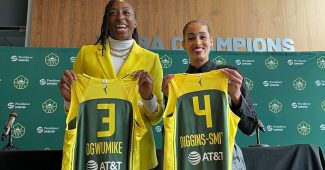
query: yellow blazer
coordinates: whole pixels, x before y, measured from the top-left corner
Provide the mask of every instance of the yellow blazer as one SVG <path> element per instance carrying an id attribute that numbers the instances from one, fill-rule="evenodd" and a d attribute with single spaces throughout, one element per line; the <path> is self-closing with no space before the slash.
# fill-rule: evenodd
<path id="1" fill-rule="evenodd" d="M 126 61 L 121 67 L 120 71 L 116 76 L 113 66 L 110 55 L 110 48 L 108 42 L 106 47 L 106 51 L 102 54 L 102 45 L 88 45 L 82 46 L 79 51 L 73 66 L 73 70 L 78 74 L 82 74 L 84 73 L 90 76 L 103 79 L 110 79 L 121 78 L 128 74 L 138 70 L 144 70 L 150 73 L 153 79 L 153 92 L 157 99 L 158 105 L 158 111 L 154 113 L 150 114 L 145 112 L 143 105 L 139 105 L 142 118 L 145 123 L 147 127 L 148 131 L 143 137 L 139 144 L 141 148 L 139 153 L 141 158 L 141 169 L 150 169 L 154 168 L 157 164 L 156 151 L 154 139 L 152 130 L 151 125 L 155 125 L 159 123 L 162 117 L 163 109 L 163 95 L 161 91 L 161 87 L 163 75 L 162 68 L 160 62 L 159 55 L 143 48 L 133 41 L 133 46 L 129 55 Z M 140 94 L 138 94 L 138 98 L 141 99 Z"/>

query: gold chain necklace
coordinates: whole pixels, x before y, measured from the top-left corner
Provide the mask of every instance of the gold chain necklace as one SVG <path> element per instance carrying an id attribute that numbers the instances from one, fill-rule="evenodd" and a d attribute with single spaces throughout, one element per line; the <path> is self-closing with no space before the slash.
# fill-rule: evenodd
<path id="1" fill-rule="evenodd" d="M 129 54 L 130 53 L 133 46 L 132 44 L 131 46 L 125 49 L 120 49 L 110 48 L 110 52 L 112 56 L 120 58 L 124 60 L 124 62 L 125 62 Z M 117 53 L 125 52 L 127 51 L 127 53 L 123 54 L 119 54 Z"/>

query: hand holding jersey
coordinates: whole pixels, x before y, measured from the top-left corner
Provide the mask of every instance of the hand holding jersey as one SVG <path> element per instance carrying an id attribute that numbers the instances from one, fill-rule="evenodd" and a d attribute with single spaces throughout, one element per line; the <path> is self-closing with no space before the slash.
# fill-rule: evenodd
<path id="1" fill-rule="evenodd" d="M 223 68 L 225 69 L 218 69 L 227 76 L 229 80 L 228 81 L 228 93 L 231 97 L 232 103 L 236 105 L 237 106 L 239 106 L 241 102 L 241 89 L 240 89 L 242 85 L 243 79 L 243 78 L 238 72 L 238 71 L 228 68 Z"/>

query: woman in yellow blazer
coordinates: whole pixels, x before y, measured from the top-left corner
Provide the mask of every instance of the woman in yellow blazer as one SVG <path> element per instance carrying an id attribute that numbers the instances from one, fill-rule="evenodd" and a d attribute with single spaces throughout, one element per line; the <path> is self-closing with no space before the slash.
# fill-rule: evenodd
<path id="1" fill-rule="evenodd" d="M 138 34 L 136 29 L 137 23 L 133 7 L 125 0 L 110 0 L 106 6 L 101 29 L 101 34 L 95 45 L 86 45 L 82 46 L 73 65 L 73 70 L 65 70 L 64 74 L 61 79 L 59 87 L 60 92 L 64 99 L 66 112 L 69 111 L 71 96 L 71 86 L 77 78 L 77 74 L 86 74 L 89 76 L 102 79 L 120 79 L 126 76 L 130 75 L 138 81 L 138 104 L 142 120 L 144 121 L 148 131 L 142 137 L 139 144 L 141 148 L 138 156 L 141 157 L 139 169 L 151 169 L 157 166 L 157 161 L 153 133 L 150 126 L 159 123 L 162 117 L 163 108 L 162 104 L 163 100 L 161 89 L 162 79 L 163 74 L 158 54 L 149 51 L 139 46 L 137 43 Z"/>

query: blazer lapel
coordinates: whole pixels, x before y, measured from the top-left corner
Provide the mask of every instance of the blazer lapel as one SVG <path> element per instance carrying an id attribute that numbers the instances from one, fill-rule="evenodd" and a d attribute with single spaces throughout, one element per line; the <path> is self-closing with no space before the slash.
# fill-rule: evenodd
<path id="1" fill-rule="evenodd" d="M 127 59 L 123 65 L 122 66 L 118 74 L 117 75 L 118 78 L 120 78 L 134 71 L 137 71 L 133 68 L 137 65 L 134 63 L 138 63 L 140 61 L 141 53 L 142 53 L 141 50 L 140 46 L 133 40 L 133 46 L 129 55 Z"/>
<path id="2" fill-rule="evenodd" d="M 98 44 L 97 46 L 98 48 L 97 53 L 97 57 L 99 61 L 101 67 L 107 79 L 108 78 L 116 78 L 116 77 L 113 65 L 111 60 L 110 57 L 109 50 L 110 52 L 109 45 L 110 44 L 107 44 L 106 49 L 106 51 L 104 51 L 104 55 L 102 55 L 102 49 L 101 45 Z"/>

